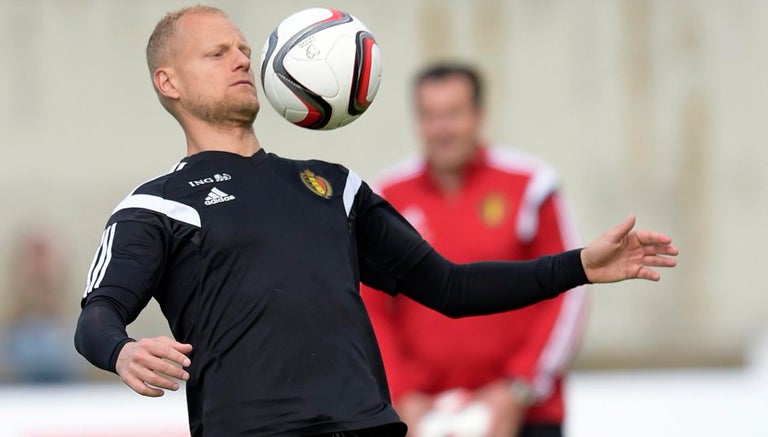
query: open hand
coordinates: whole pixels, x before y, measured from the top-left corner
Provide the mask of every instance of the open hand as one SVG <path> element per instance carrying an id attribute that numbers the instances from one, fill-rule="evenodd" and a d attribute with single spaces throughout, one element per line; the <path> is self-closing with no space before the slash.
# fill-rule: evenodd
<path id="1" fill-rule="evenodd" d="M 126 343 L 120 351 L 116 364 L 116 370 L 125 384 L 139 394 L 150 397 L 161 397 L 164 393 L 163 389 L 177 391 L 180 385 L 171 378 L 187 381 L 190 375 L 182 368 L 191 366 L 191 361 L 186 355 L 192 351 L 192 346 L 188 344 L 183 344 L 167 337 L 162 336 L 154 338 L 144 338 L 134 342 Z"/>
<path id="2" fill-rule="evenodd" d="M 652 267 L 674 267 L 677 262 L 671 257 L 678 255 L 678 249 L 671 244 L 671 238 L 661 233 L 645 230 L 631 231 L 635 224 L 635 215 L 630 215 L 624 222 L 607 231 L 587 246 L 581 253 L 581 261 L 588 279 L 594 283 L 604 283 L 615 282 L 634 278 L 658 281 L 661 276 Z"/>

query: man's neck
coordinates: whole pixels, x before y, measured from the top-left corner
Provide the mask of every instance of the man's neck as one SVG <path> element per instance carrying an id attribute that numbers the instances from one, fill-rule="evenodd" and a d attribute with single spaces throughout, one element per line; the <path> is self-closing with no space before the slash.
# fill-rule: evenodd
<path id="1" fill-rule="evenodd" d="M 430 168 L 429 173 L 433 182 L 442 193 L 449 196 L 457 195 L 461 192 L 464 180 L 465 172 L 465 168 L 461 167 L 460 168 L 447 170 L 446 169 L 440 170 Z"/>
<path id="2" fill-rule="evenodd" d="M 474 160 L 477 158 L 481 147 L 479 144 L 474 148 L 470 157 L 460 165 L 456 167 L 451 167 L 437 168 L 428 164 L 428 173 L 430 178 L 437 188 L 446 196 L 452 196 L 459 195 L 463 188 L 467 175 Z"/>
<path id="3" fill-rule="evenodd" d="M 190 156 L 203 151 L 221 151 L 233 153 L 243 156 L 251 156 L 261 149 L 260 144 L 255 134 L 252 126 L 240 126 L 236 125 L 228 126 L 211 125 L 207 123 L 198 122 L 196 123 L 187 123 L 184 127 L 187 143 L 187 155 Z"/>

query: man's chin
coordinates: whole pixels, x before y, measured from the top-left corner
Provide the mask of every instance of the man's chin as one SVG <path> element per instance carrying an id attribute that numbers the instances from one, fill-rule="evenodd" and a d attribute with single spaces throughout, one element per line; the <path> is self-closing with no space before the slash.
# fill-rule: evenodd
<path id="1" fill-rule="evenodd" d="M 255 101 L 255 103 L 249 102 L 249 104 L 245 104 L 238 107 L 231 108 L 230 113 L 230 118 L 240 124 L 252 125 L 257 117 L 260 107 L 258 101 Z"/>
<path id="2" fill-rule="evenodd" d="M 254 123 L 260 109 L 258 105 L 254 108 L 251 108 L 250 110 L 243 114 L 243 121 L 249 125 L 251 125 Z"/>
<path id="3" fill-rule="evenodd" d="M 439 153 L 428 156 L 428 159 L 430 166 L 434 170 L 441 172 L 451 172 L 460 170 L 467 164 L 468 160 L 466 157 L 455 153 L 447 154 L 449 153 Z"/>
<path id="4" fill-rule="evenodd" d="M 260 108 L 259 100 L 253 96 L 250 98 L 231 98 L 224 100 L 212 105 L 200 105 L 189 107 L 189 113 L 199 119 L 218 126 L 251 126 L 254 122 Z"/>

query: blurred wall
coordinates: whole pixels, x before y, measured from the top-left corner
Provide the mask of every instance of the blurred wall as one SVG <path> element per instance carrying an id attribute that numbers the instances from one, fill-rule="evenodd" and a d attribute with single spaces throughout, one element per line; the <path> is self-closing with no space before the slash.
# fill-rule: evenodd
<path id="1" fill-rule="evenodd" d="M 762 225 L 768 221 L 768 150 L 764 145 L 768 132 L 763 105 L 768 99 L 768 3 L 760 0 L 600 0 L 596 1 L 484 0 L 340 0 L 328 4 L 360 17 L 374 33 L 384 55 L 384 77 L 375 103 L 359 121 L 333 132 L 306 132 L 280 119 L 265 100 L 255 128 L 265 149 L 296 159 L 314 157 L 343 163 L 372 181 L 383 168 L 419 151 L 411 119 L 410 82 L 412 74 L 427 61 L 448 57 L 477 63 L 487 75 L 489 92 L 487 137 L 538 154 L 560 169 L 584 238 L 591 238 L 632 211 L 638 214 L 641 226 L 669 231 L 683 251 L 677 271 L 667 272 L 661 284 L 636 283 L 595 287 L 588 335 L 577 364 L 584 367 L 739 363 L 745 345 L 767 327 L 768 295 L 760 282 L 766 238 Z M 161 109 L 151 88 L 143 53 L 147 38 L 163 13 L 190 3 L 166 0 L 0 0 L 0 180 L 6 194 L 0 206 L 0 327 L 8 317 L 12 294 L 11 248 L 14 236 L 32 227 L 52 230 L 65 250 L 69 272 L 59 291 L 69 300 L 68 315 L 73 331 L 86 271 L 112 208 L 137 184 L 167 171 L 186 152 L 180 127 Z M 280 1 L 209 1 L 229 12 L 257 52 L 278 21 L 296 10 L 318 5 L 318 1 Z M 135 336 L 165 334 L 168 330 L 154 302 L 128 331 Z"/>

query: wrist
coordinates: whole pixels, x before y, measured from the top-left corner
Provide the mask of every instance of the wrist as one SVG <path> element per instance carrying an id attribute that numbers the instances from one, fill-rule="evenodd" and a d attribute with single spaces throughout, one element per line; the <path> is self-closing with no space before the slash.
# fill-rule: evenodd
<path id="1" fill-rule="evenodd" d="M 584 276 L 588 283 L 594 283 L 590 275 L 587 258 L 586 247 L 579 249 L 579 258 Z"/>
<path id="2" fill-rule="evenodd" d="M 520 379 L 513 379 L 508 382 L 507 389 L 508 393 L 514 398 L 516 402 L 522 406 L 527 407 L 534 403 L 536 401 L 537 397 L 533 388 L 528 382 Z"/>
<path id="3" fill-rule="evenodd" d="M 116 344 L 111 355 L 109 363 L 109 370 L 114 373 L 118 374 L 117 368 L 117 364 L 119 356 L 125 345 L 132 342 L 136 342 L 134 338 L 127 337 Z"/>

